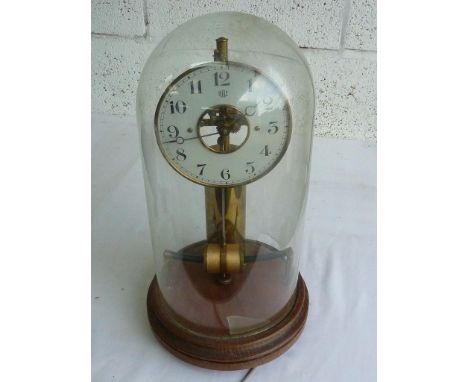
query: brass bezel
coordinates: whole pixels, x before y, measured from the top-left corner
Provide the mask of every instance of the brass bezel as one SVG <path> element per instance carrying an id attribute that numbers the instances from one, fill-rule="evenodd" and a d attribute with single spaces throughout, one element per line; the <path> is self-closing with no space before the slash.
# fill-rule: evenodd
<path id="1" fill-rule="evenodd" d="M 207 62 L 197 65 L 187 70 L 179 75 L 170 83 L 161 96 L 158 102 L 154 117 L 154 131 L 159 149 L 167 162 L 175 171 L 185 178 L 199 185 L 218 188 L 225 188 L 245 185 L 251 183 L 260 179 L 273 170 L 284 156 L 289 146 L 292 134 L 293 127 L 292 122 L 291 108 L 288 100 L 281 88 L 270 77 L 265 75 L 258 69 L 250 65 L 234 61 L 207 61 Z M 159 113 L 163 102 L 166 96 L 179 81 L 193 72 L 204 67 L 214 65 L 228 66 L 232 65 L 250 69 L 267 79 L 277 90 L 284 100 L 288 118 L 288 134 L 284 148 L 277 158 L 267 170 L 255 177 L 244 182 L 224 184 L 216 184 L 200 180 L 182 172 L 165 153 L 158 133 L 159 129 L 158 120 Z M 205 145 L 202 141 L 201 145 Z"/>

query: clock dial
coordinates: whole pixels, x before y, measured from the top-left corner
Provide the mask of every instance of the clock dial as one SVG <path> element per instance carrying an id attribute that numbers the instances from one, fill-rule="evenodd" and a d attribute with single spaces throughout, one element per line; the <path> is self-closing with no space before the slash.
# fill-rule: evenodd
<path id="1" fill-rule="evenodd" d="M 175 170 L 190 180 L 203 185 L 223 187 L 239 185 L 249 183 L 268 173 L 278 162 L 286 151 L 291 136 L 291 120 L 289 104 L 277 85 L 253 67 L 237 63 L 214 62 L 196 67 L 179 76 L 167 89 L 159 101 L 155 116 L 155 132 L 158 144 L 164 157 Z"/>

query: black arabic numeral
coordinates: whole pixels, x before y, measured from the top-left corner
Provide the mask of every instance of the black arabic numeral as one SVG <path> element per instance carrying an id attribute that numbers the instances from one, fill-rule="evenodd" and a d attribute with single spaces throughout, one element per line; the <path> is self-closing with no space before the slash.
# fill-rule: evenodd
<path id="1" fill-rule="evenodd" d="M 197 164 L 197 167 L 200 168 L 201 168 L 199 174 L 199 175 L 203 175 L 206 164 Z"/>
<path id="2" fill-rule="evenodd" d="M 247 169 L 246 167 L 245 172 L 248 174 L 253 174 L 255 171 L 255 167 L 252 165 L 256 162 L 251 161 L 253 162 L 246 162 Z"/>
<path id="3" fill-rule="evenodd" d="M 170 138 L 177 138 L 179 134 L 179 130 L 176 126 L 172 125 L 171 125 L 167 127 L 168 134 Z"/>
<path id="4" fill-rule="evenodd" d="M 263 149 L 260 152 L 260 154 L 264 154 L 265 156 L 269 156 L 269 155 L 271 152 L 268 147 L 268 145 L 265 145 Z"/>
<path id="5" fill-rule="evenodd" d="M 220 174 L 221 174 L 221 177 L 225 180 L 231 179 L 229 178 L 231 177 L 230 174 L 229 169 L 223 169 Z"/>
<path id="6" fill-rule="evenodd" d="M 215 82 L 215 86 L 228 86 L 231 84 L 228 81 L 230 77 L 230 73 L 228 72 L 219 72 L 221 73 L 215 72 L 214 76 Z"/>
<path id="7" fill-rule="evenodd" d="M 187 107 L 186 103 L 183 101 L 180 100 L 174 103 L 174 101 L 170 101 L 170 108 L 171 114 L 174 114 L 176 112 L 180 114 L 182 114 L 186 111 Z"/>
<path id="8" fill-rule="evenodd" d="M 201 82 L 200 80 L 192 80 L 191 83 L 190 88 L 191 86 L 191 94 L 200 94 L 202 93 Z"/>
<path id="9" fill-rule="evenodd" d="M 278 122 L 276 121 L 272 121 L 274 122 L 269 122 L 270 128 L 268 129 L 268 133 L 272 135 L 277 133 L 279 129 L 278 124 L 277 126 Z"/>
<path id="10" fill-rule="evenodd" d="M 176 150 L 177 156 L 176 154 L 176 158 L 180 161 L 182 161 L 186 160 L 187 156 L 185 153 L 183 148 L 180 148 Z"/>

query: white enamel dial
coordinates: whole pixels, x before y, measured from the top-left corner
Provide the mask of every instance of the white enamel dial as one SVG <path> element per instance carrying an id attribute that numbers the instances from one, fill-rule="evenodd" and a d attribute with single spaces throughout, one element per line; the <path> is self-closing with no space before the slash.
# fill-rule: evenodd
<path id="1" fill-rule="evenodd" d="M 203 185 L 223 187 L 239 185 L 249 183 L 268 173 L 278 162 L 286 151 L 291 136 L 291 120 L 289 104 L 279 88 L 270 80 L 253 67 L 233 62 L 213 62 L 196 67 L 179 76 L 167 89 L 159 101 L 155 116 L 155 132 L 158 144 L 164 157 L 175 170 L 190 180 Z M 228 137 L 228 144 L 223 146 L 221 134 Z"/>

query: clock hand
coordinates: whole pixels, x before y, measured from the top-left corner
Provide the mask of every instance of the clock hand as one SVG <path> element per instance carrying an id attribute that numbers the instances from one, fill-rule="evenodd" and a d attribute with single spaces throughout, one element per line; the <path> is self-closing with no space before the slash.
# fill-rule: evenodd
<path id="1" fill-rule="evenodd" d="M 205 135 L 192 137 L 188 138 L 178 137 L 176 139 L 164 142 L 161 143 L 165 144 L 168 143 L 172 143 L 176 142 L 180 144 L 187 140 L 192 140 L 194 139 L 206 137 L 220 134 L 217 132 L 208 134 Z"/>

